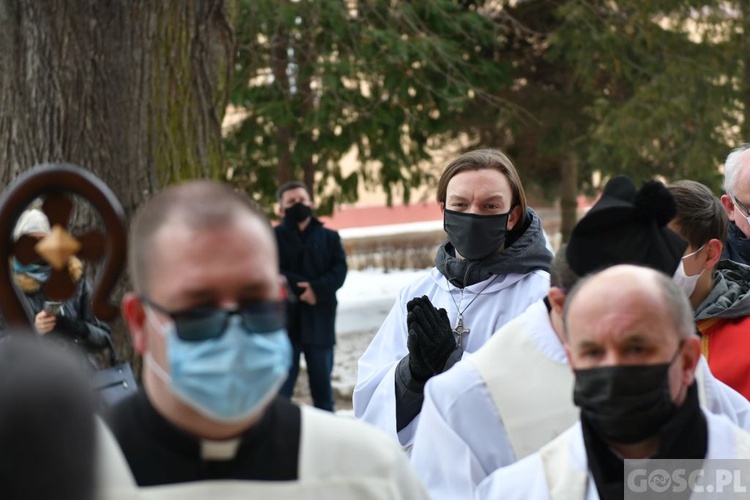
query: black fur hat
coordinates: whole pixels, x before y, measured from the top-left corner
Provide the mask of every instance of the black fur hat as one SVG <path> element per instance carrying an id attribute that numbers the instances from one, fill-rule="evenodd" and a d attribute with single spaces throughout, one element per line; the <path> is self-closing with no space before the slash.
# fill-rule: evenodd
<path id="1" fill-rule="evenodd" d="M 574 227 L 566 251 L 566 256 L 570 267 L 579 277 L 618 264 L 632 264 L 650 267 L 663 272 L 671 277 L 677 268 L 688 243 L 665 225 L 676 215 L 676 204 L 671 194 L 661 182 L 650 180 L 637 192 L 632 180 L 625 176 L 616 176 L 608 182 L 600 199 Z"/>

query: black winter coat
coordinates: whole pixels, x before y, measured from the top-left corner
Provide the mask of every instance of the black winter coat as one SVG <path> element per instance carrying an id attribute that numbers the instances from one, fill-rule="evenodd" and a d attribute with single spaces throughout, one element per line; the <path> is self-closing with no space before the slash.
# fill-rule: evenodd
<path id="1" fill-rule="evenodd" d="M 735 262 L 747 265 L 750 265 L 750 240 L 741 231 L 734 222 L 730 222 L 726 240 L 721 257 L 722 260 L 731 260 Z"/>
<path id="2" fill-rule="evenodd" d="M 312 219 L 302 234 L 295 223 L 283 222 L 274 229 L 278 245 L 280 262 L 280 271 L 287 279 L 291 291 L 298 297 L 304 291 L 295 285 L 300 282 L 309 282 L 316 296 L 317 304 L 312 306 L 297 299 L 289 309 L 289 334 L 292 342 L 332 347 L 335 343 L 335 318 L 337 305 L 336 292 L 343 284 L 347 273 L 346 256 L 338 233 L 324 227 L 316 218 Z"/>

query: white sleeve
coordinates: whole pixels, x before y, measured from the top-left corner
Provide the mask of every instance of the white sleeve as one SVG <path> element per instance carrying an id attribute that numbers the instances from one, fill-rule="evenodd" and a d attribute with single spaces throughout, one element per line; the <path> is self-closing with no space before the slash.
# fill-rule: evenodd
<path id="1" fill-rule="evenodd" d="M 401 292 L 393 307 L 365 352 L 359 360 L 357 379 L 353 395 L 353 404 L 355 417 L 374 425 L 390 435 L 394 440 L 398 439 L 396 431 L 395 382 L 395 370 L 399 361 L 408 354 L 405 312 L 405 305 L 402 300 Z"/>
<path id="2" fill-rule="evenodd" d="M 417 473 L 428 488 L 431 498 L 440 499 L 472 498 L 479 483 L 496 469 L 516 462 L 510 442 L 487 387 L 474 365 L 464 360 L 457 364 L 447 372 L 432 378 L 426 383 L 424 404 L 412 451 L 411 461 Z"/>
<path id="3" fill-rule="evenodd" d="M 545 476 L 543 465 L 538 453 L 535 453 L 508 467 L 497 470 L 490 475 L 479 484 L 472 498 L 476 500 L 494 500 L 498 499 L 507 500 L 547 500 L 551 497 Z M 585 500 L 591 498 L 590 490 Z M 598 494 L 593 496 L 598 499 Z M 563 491 L 562 494 L 569 493 Z"/>
<path id="4" fill-rule="evenodd" d="M 714 377 L 705 358 L 701 355 L 697 369 L 698 375 L 698 383 L 702 382 L 705 399 L 702 403 L 705 408 L 712 413 L 726 416 L 736 425 L 750 432 L 750 402 L 742 395 L 730 387 Z"/>
<path id="5" fill-rule="evenodd" d="M 302 427 L 300 449 L 299 483 L 306 494 L 295 498 L 355 498 L 401 500 L 420 500 L 428 498 L 423 485 L 412 469 L 400 447 L 380 431 L 360 422 L 340 417 L 309 407 L 302 407 Z M 310 486 L 322 486 L 321 491 L 311 490 Z M 257 496 L 252 498 L 270 498 L 270 496 Z"/>

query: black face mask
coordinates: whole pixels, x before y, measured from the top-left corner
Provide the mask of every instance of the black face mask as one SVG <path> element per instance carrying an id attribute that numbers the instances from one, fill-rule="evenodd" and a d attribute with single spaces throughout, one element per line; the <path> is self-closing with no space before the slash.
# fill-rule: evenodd
<path id="1" fill-rule="evenodd" d="M 574 404 L 581 408 L 581 413 L 601 437 L 614 442 L 628 444 L 636 443 L 656 435 L 661 427 L 667 423 L 675 413 L 677 408 L 670 394 L 668 370 L 681 351 L 682 342 L 677 352 L 670 363 L 652 365 L 610 366 L 575 371 Z"/>
<path id="2" fill-rule="evenodd" d="M 495 252 L 504 244 L 507 232 L 506 228 L 510 212 L 494 215 L 483 215 L 453 211 L 444 209 L 444 229 L 448 235 L 449 241 L 462 257 L 471 260 L 480 260 Z"/>
<path id="3" fill-rule="evenodd" d="M 297 203 L 292 206 L 285 209 L 284 215 L 284 219 L 290 222 L 295 223 L 299 223 L 312 216 L 312 209 L 308 206 L 301 203 Z"/>

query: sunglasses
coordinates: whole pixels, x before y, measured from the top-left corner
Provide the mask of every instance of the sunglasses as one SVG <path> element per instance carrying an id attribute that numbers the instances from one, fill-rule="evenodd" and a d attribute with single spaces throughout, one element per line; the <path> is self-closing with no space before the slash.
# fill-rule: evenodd
<path id="1" fill-rule="evenodd" d="M 154 302 L 146 296 L 139 296 L 140 300 L 153 309 L 171 318 L 175 326 L 176 334 L 181 340 L 193 342 L 203 341 L 220 337 L 224 332 L 231 316 L 235 315 L 239 316 L 245 329 L 251 334 L 266 334 L 278 331 L 286 326 L 286 304 L 282 301 L 260 301 L 243 304 L 231 309 L 225 309 L 213 307 L 196 307 L 174 312 L 169 311 Z"/>

